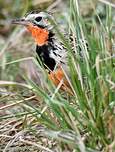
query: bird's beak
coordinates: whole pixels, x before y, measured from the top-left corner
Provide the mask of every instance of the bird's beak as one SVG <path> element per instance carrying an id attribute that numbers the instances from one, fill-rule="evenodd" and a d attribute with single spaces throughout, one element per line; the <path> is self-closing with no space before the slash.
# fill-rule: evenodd
<path id="1" fill-rule="evenodd" d="M 23 19 L 16 19 L 12 20 L 12 22 L 10 23 L 14 24 L 25 25 L 26 26 L 30 24 L 30 22 L 22 18 Z"/>

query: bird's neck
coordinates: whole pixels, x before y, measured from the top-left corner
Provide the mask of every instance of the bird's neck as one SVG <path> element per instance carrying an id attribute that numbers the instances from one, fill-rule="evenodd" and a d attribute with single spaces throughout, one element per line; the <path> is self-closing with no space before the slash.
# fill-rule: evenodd
<path id="1" fill-rule="evenodd" d="M 38 46 L 42 46 L 48 43 L 49 35 L 50 35 L 48 30 L 43 28 L 37 27 L 39 26 L 29 25 L 27 28 L 32 35 L 32 36 L 37 44 Z"/>

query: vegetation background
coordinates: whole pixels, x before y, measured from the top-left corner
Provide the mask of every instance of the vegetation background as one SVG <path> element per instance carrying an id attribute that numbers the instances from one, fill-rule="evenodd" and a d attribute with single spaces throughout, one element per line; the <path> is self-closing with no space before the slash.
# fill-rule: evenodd
<path id="1" fill-rule="evenodd" d="M 101 151 L 106 152 L 115 152 L 115 70 L 115 2 L 111 0 L 31 0 L 0 0 L 0 152 L 21 152 L 25 151 L 58 152 L 73 152 L 77 151 L 86 152 L 97 152 Z M 70 82 L 74 93 L 73 97 L 65 92 L 59 90 L 60 86 L 56 88 L 49 81 L 46 73 L 38 64 L 35 58 L 35 48 L 34 41 L 24 27 L 18 26 L 14 26 L 10 23 L 12 19 L 21 17 L 31 10 L 46 10 L 52 12 L 58 24 L 55 30 L 57 31 L 59 38 L 63 42 L 67 49 L 69 58 L 68 63 L 70 71 Z M 73 46 L 74 51 L 79 52 L 79 49 L 83 51 L 84 59 L 82 62 L 79 55 L 74 55 L 72 51 L 72 46 L 68 43 L 60 31 L 63 29 L 67 30 L 77 37 L 79 47 Z M 87 39 L 88 47 L 82 42 L 81 39 Z"/>

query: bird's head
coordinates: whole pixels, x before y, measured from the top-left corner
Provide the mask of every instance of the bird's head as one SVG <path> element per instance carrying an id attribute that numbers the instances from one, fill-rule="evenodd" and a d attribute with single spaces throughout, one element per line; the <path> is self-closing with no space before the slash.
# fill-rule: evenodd
<path id="1" fill-rule="evenodd" d="M 48 38 L 49 34 L 49 31 L 51 31 L 53 27 L 51 24 L 51 20 L 54 20 L 52 15 L 48 14 L 50 13 L 42 12 L 38 12 L 40 13 L 34 12 L 32 12 L 28 14 L 22 18 L 18 19 L 12 20 L 12 24 L 16 24 L 23 25 L 27 28 L 32 35 L 32 36 L 35 40 L 37 44 L 37 45 L 41 46 L 47 43 Z"/>

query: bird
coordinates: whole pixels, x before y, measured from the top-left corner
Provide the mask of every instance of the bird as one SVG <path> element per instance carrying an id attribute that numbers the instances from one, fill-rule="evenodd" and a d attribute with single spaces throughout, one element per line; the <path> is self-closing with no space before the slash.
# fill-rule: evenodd
<path id="1" fill-rule="evenodd" d="M 51 13 L 46 12 L 42 12 L 32 11 L 24 16 L 24 17 L 18 19 L 14 19 L 12 20 L 12 24 L 17 24 L 25 26 L 26 28 L 31 34 L 35 42 L 36 46 L 36 51 L 37 55 L 41 61 L 45 69 L 47 70 L 49 79 L 51 80 L 56 87 L 61 83 L 61 90 L 63 90 L 69 93 L 69 94 L 73 94 L 73 92 L 69 81 L 68 80 L 67 76 L 65 73 L 67 72 L 68 75 L 67 55 L 67 51 L 66 49 L 60 40 L 56 37 L 56 33 L 54 31 L 54 25 L 52 25 L 51 20 L 55 20 Z"/>

